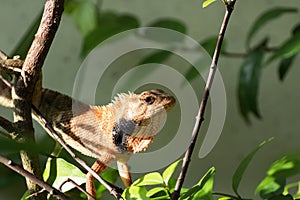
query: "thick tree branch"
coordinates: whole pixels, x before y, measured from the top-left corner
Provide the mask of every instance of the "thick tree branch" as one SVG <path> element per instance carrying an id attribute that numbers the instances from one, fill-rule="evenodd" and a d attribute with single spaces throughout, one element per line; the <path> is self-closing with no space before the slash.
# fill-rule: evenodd
<path id="1" fill-rule="evenodd" d="M 47 0 L 45 4 L 44 11 L 40 25 L 33 42 L 28 52 L 22 68 L 21 76 L 17 75 L 12 91 L 12 97 L 14 105 L 14 119 L 18 141 L 23 143 L 32 142 L 34 141 L 34 131 L 32 123 L 31 110 L 31 105 L 34 99 L 32 98 L 39 98 L 41 85 L 36 87 L 36 85 L 41 73 L 41 69 L 54 37 L 59 25 L 59 24 L 63 10 L 64 0 Z M 42 175 L 38 154 L 21 151 L 21 158 L 24 169 L 35 175 L 41 179 Z M 30 179 L 26 178 L 27 186 L 31 194 L 39 191 L 40 189 L 35 182 Z M 32 196 L 31 199 L 43 199 L 46 197 L 40 196 L 36 197 Z"/>
<path id="2" fill-rule="evenodd" d="M 205 110 L 209 96 L 209 94 L 217 68 L 217 65 L 220 53 L 223 40 L 228 23 L 234 7 L 236 0 L 228 0 L 226 4 L 226 12 L 223 20 L 218 39 L 215 49 L 207 80 L 204 93 L 202 97 L 202 99 L 194 127 L 190 144 L 185 154 L 182 165 L 180 174 L 177 180 L 174 192 L 172 196 L 172 200 L 176 200 L 179 198 L 181 189 L 186 175 L 191 158 L 195 145 L 201 125 L 204 120 L 204 116 Z"/>
<path id="3" fill-rule="evenodd" d="M 0 155 L 0 162 L 14 171 L 25 177 L 26 177 L 36 183 L 51 194 L 52 195 L 59 198 L 59 199 L 66 200 L 67 200 L 66 196 L 58 190 L 54 188 L 48 184 L 38 178 L 33 174 L 23 169 L 22 167 L 15 163 L 11 160 L 4 157 Z"/>

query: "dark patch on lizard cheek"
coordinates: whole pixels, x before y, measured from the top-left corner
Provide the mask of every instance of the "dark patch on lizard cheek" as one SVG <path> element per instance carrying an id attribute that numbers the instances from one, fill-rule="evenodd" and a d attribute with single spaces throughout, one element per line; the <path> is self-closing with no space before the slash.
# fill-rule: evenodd
<path id="1" fill-rule="evenodd" d="M 117 123 L 113 129 L 112 134 L 113 138 L 113 142 L 118 148 L 120 152 L 124 152 L 127 151 L 127 146 L 126 139 L 127 141 L 127 136 L 130 136 L 133 132 L 136 126 L 136 123 L 132 120 L 127 120 L 123 118 L 121 118 L 118 123 Z"/>

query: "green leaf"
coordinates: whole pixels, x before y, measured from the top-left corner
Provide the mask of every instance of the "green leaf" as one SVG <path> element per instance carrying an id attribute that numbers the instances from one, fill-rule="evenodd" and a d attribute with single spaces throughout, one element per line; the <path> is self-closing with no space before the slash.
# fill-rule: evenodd
<path id="1" fill-rule="evenodd" d="M 272 176 L 268 176 L 264 178 L 257 187 L 255 192 L 256 194 L 259 193 L 261 197 L 265 199 L 268 198 L 272 197 L 272 196 L 281 194 L 284 190 L 284 185 L 286 184 L 286 180 L 284 178 L 274 177 Z"/>
<path id="2" fill-rule="evenodd" d="M 84 37 L 84 39 L 81 52 L 81 56 L 84 57 L 95 47 L 106 39 L 110 37 L 123 31 L 125 31 L 131 29 L 136 28 L 140 25 L 139 24 L 138 20 L 134 17 L 130 15 L 119 15 L 115 13 L 111 12 L 103 12 L 99 17 L 99 26 L 98 26 L 92 31 Z"/>
<path id="3" fill-rule="evenodd" d="M 298 182 L 298 190 L 296 194 L 294 196 L 295 198 L 300 199 L 300 182 Z"/>
<path id="4" fill-rule="evenodd" d="M 293 188 L 298 190 L 294 196 L 294 198 L 298 198 L 299 192 L 300 181 L 296 182 L 287 184 L 284 188 L 283 194 L 288 194 L 290 189 L 291 191 Z"/>
<path id="5" fill-rule="evenodd" d="M 124 199 L 137 200 L 143 199 L 144 200 L 150 200 L 150 198 L 146 196 L 147 192 L 147 191 L 144 187 L 140 187 L 132 185 L 131 187 L 125 189 L 122 195 L 122 196 Z"/>
<path id="6" fill-rule="evenodd" d="M 173 44 L 176 42 L 181 42 L 185 38 L 184 35 L 178 34 L 173 34 L 171 38 L 169 32 L 170 31 L 165 31 L 158 29 L 151 28 L 149 29 L 146 28 L 141 35 L 143 38 L 157 42 L 162 43 L 169 44 Z M 160 19 L 154 22 L 147 25 L 147 27 L 155 27 L 160 28 L 169 29 L 180 32 L 181 33 L 186 34 L 186 28 L 185 24 L 177 20 L 173 19 L 166 18 L 164 19 Z"/>
<path id="7" fill-rule="evenodd" d="M 297 55 L 292 55 L 294 56 L 291 56 L 287 58 L 283 58 L 280 62 L 278 70 L 278 71 L 279 78 L 282 82 L 285 77 L 285 76 L 292 65 L 296 56 Z M 297 24 L 293 30 L 292 33 L 293 36 L 298 35 L 300 38 L 300 24 Z"/>
<path id="8" fill-rule="evenodd" d="M 62 183 L 68 179 L 72 179 L 74 181 L 79 185 L 80 185 L 86 182 L 86 175 L 80 170 L 75 166 L 67 162 L 63 159 L 59 158 L 49 158 L 46 164 L 46 168 L 45 168 L 43 176 L 44 180 L 48 182 L 48 181 L 52 183 L 52 184 L 55 188 L 59 188 L 62 184 Z M 74 185 L 70 183 L 65 183 L 62 188 L 62 192 L 65 192 L 70 190 L 74 188 Z"/>
<path id="9" fill-rule="evenodd" d="M 41 20 L 42 14 L 44 12 L 40 11 L 39 13 L 32 23 L 26 31 L 22 36 L 20 40 L 12 52 L 11 55 L 18 55 L 24 60 L 31 45 L 35 35 L 37 31 Z"/>
<path id="10" fill-rule="evenodd" d="M 255 193 L 259 193 L 262 198 L 269 198 L 275 195 L 279 195 L 283 193 L 286 184 L 286 180 L 287 178 L 295 175 L 300 173 L 300 160 L 299 155 L 294 155 L 296 156 L 285 156 L 278 160 L 273 163 L 267 172 L 267 175 L 261 182 L 257 187 Z"/>
<path id="11" fill-rule="evenodd" d="M 168 184 L 168 188 L 171 193 L 174 191 L 177 180 L 176 179 L 171 177 L 169 180 Z"/>
<path id="12" fill-rule="evenodd" d="M 285 195 L 281 194 L 277 196 L 273 196 L 267 200 L 294 200 L 294 198 L 289 194 Z"/>
<path id="13" fill-rule="evenodd" d="M 178 160 L 169 166 L 165 169 L 162 175 L 165 185 L 168 186 L 169 181 L 172 176 L 174 173 L 179 163 L 180 161 L 181 163 L 181 159 L 179 160 Z"/>
<path id="14" fill-rule="evenodd" d="M 29 191 L 30 190 L 26 190 L 26 191 L 22 196 L 20 200 L 28 200 L 28 196 L 30 196 L 31 195 Z"/>
<path id="15" fill-rule="evenodd" d="M 287 58 L 289 58 L 293 56 L 299 52 L 300 50 L 300 33 L 299 33 L 297 34 L 296 34 L 291 37 L 278 48 L 269 59 L 267 62 L 268 63 L 269 63 L 280 57 Z"/>
<path id="16" fill-rule="evenodd" d="M 215 167 L 211 167 L 208 171 L 202 178 L 199 182 L 186 192 L 181 195 L 180 200 L 195 199 L 208 200 L 212 200 L 212 194 L 215 171 Z"/>
<path id="17" fill-rule="evenodd" d="M 163 18 L 165 19 L 160 18 L 160 19 L 148 25 L 150 27 L 159 27 L 174 30 L 179 32 L 185 34 L 187 30 L 186 31 L 186 26 L 181 22 L 177 20 L 169 18 Z"/>
<path id="18" fill-rule="evenodd" d="M 235 194 L 239 196 L 238 189 L 240 183 L 246 169 L 256 153 L 258 153 L 256 152 L 264 146 L 264 145 L 274 139 L 272 138 L 271 138 L 268 140 L 263 142 L 249 154 L 245 157 L 239 165 L 234 174 L 232 178 L 232 187 Z"/>
<path id="19" fill-rule="evenodd" d="M 292 65 L 294 60 L 296 56 L 292 56 L 292 57 L 282 59 L 279 65 L 278 71 L 278 75 L 280 80 L 283 81 L 287 73 Z"/>
<path id="20" fill-rule="evenodd" d="M 153 172 L 148 174 L 147 174 L 144 176 L 136 180 L 132 185 L 137 186 L 154 185 L 162 184 L 164 183 L 163 178 L 158 172 Z"/>
<path id="21" fill-rule="evenodd" d="M 277 176 L 288 177 L 296 174 L 300 172 L 300 161 L 299 157 L 295 156 L 284 156 L 279 160 L 273 163 L 271 167 L 268 171 L 267 174 L 270 176 Z"/>
<path id="22" fill-rule="evenodd" d="M 217 0 L 205 0 L 202 5 L 203 9 L 204 8 L 208 6 Z"/>
<path id="23" fill-rule="evenodd" d="M 238 88 L 238 96 L 240 112 L 247 122 L 249 122 L 249 114 L 252 113 L 257 117 L 260 118 L 260 115 L 258 107 L 258 92 L 261 73 L 263 57 L 264 57 L 264 46 L 267 41 L 264 41 L 256 48 L 250 52 L 248 56 L 243 63 L 240 70 Z"/>
<path id="24" fill-rule="evenodd" d="M 83 36 L 85 36 L 92 31 L 98 26 L 98 14 L 95 6 L 88 0 L 82 0 L 84 1 L 80 1 L 73 9 L 72 12 L 73 18 L 78 29 Z"/>
<path id="25" fill-rule="evenodd" d="M 64 7 L 64 14 L 72 14 L 76 9 L 79 5 L 80 3 L 79 1 L 71 0 L 65 0 Z"/>
<path id="26" fill-rule="evenodd" d="M 155 52 L 150 54 L 150 55 L 147 56 L 138 63 L 138 65 L 140 65 L 150 63 L 161 63 L 167 59 L 172 55 L 172 52 L 164 50 L 156 50 Z"/>
<path id="27" fill-rule="evenodd" d="M 280 7 L 278 8 L 273 8 L 265 12 L 258 17 L 251 27 L 249 32 L 248 33 L 246 41 L 246 44 L 249 48 L 250 44 L 250 43 L 256 33 L 263 27 L 272 20 L 274 20 L 284 14 L 292 13 L 296 13 L 298 9 L 294 8 L 288 8 Z"/>
<path id="28" fill-rule="evenodd" d="M 232 200 L 232 198 L 230 197 L 220 197 L 222 198 L 218 198 L 218 200 Z"/>
<path id="29" fill-rule="evenodd" d="M 113 168 L 108 168 L 106 171 L 101 174 L 101 176 L 104 180 L 108 181 L 108 182 L 113 184 L 118 179 L 119 175 L 118 170 L 117 170 Z M 106 187 L 101 184 L 97 181 L 95 184 L 96 191 L 97 197 L 97 198 L 101 199 L 102 196 L 104 191 L 106 191 Z"/>
<path id="30" fill-rule="evenodd" d="M 164 192 L 163 193 L 167 194 L 167 190 L 163 187 L 156 187 L 151 189 L 147 192 L 146 196 L 148 197 L 152 197 L 158 193 Z M 166 196 L 165 194 L 164 196 Z"/>

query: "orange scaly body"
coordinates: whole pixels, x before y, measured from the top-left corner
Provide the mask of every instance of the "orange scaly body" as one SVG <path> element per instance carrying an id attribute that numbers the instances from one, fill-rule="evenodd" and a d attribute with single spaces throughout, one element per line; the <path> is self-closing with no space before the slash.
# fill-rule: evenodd
<path id="1" fill-rule="evenodd" d="M 102 172 L 113 162 L 117 162 L 119 173 L 125 185 L 128 186 L 131 184 L 131 177 L 126 163 L 131 155 L 145 150 L 151 143 L 153 139 L 165 121 L 166 114 L 175 104 L 175 98 L 161 90 L 154 90 L 146 91 L 140 94 L 128 93 L 130 94 L 120 94 L 109 104 L 105 106 L 96 106 L 88 105 L 57 92 L 43 88 L 41 96 L 36 106 L 55 129 L 59 133 L 61 138 L 70 146 L 83 154 L 98 159 L 91 168 L 98 173 Z M 11 92 L 0 79 L 0 105 L 10 107 L 13 105 L 11 101 Z M 87 173 L 87 191 L 95 197 L 95 191 L 93 181 L 93 176 Z"/>

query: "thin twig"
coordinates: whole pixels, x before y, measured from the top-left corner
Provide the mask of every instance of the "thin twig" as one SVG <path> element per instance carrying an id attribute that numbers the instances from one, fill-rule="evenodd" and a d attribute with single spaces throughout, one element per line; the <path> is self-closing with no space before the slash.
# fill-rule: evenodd
<path id="1" fill-rule="evenodd" d="M 0 162 L 14 171 L 27 178 L 31 180 L 36 183 L 47 191 L 52 195 L 58 197 L 58 198 L 63 200 L 67 200 L 67 197 L 61 192 L 55 188 L 38 178 L 33 174 L 27 171 L 17 164 L 15 163 L 11 160 L 4 157 L 0 155 Z"/>
<path id="2" fill-rule="evenodd" d="M 81 185 L 79 185 L 74 181 L 71 179 L 69 178 L 67 179 L 60 185 L 59 190 L 62 191 L 63 184 L 64 186 L 66 183 L 70 183 L 74 185 L 78 190 L 85 194 L 91 199 L 95 200 L 95 198 L 90 194 L 86 191 L 79 186 Z"/>
<path id="3" fill-rule="evenodd" d="M 0 60 L 0 71 L 4 72 L 8 74 L 17 74 L 21 73 L 22 70 L 21 69 L 23 65 L 23 61 L 22 61 L 19 59 L 7 59 L 5 60 Z"/>
<path id="4" fill-rule="evenodd" d="M 227 1 L 226 8 L 226 12 L 223 20 L 218 39 L 215 49 L 209 73 L 207 80 L 205 89 L 200 106 L 192 134 L 191 141 L 189 146 L 185 154 L 182 165 L 180 174 L 177 180 L 174 192 L 172 196 L 172 200 L 176 200 L 178 199 L 180 195 L 180 191 L 182 187 L 187 171 L 191 158 L 195 145 L 201 125 L 204 120 L 204 115 L 207 102 L 209 97 L 209 93 L 212 85 L 215 73 L 217 69 L 217 65 L 219 57 L 221 50 L 222 43 L 228 23 L 235 4 L 236 0 L 230 0 L 232 1 Z"/>

